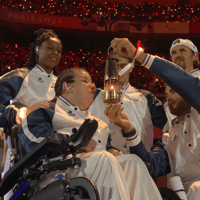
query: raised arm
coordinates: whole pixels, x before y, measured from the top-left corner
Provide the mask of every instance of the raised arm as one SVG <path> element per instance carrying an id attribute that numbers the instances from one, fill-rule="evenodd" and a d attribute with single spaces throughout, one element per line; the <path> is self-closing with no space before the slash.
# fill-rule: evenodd
<path id="1" fill-rule="evenodd" d="M 153 56 L 148 54 L 143 53 L 139 48 L 137 50 L 135 47 L 127 38 L 120 38 L 122 39 L 115 38 L 112 42 L 117 50 L 119 55 L 121 55 L 128 58 L 135 59 L 141 63 L 141 66 L 143 66 L 160 78 L 168 85 L 172 88 L 181 96 L 193 107 L 199 112 L 200 112 L 200 105 L 199 101 L 200 95 L 200 80 L 190 75 L 178 66 L 169 61 L 168 61 L 157 56 Z"/>

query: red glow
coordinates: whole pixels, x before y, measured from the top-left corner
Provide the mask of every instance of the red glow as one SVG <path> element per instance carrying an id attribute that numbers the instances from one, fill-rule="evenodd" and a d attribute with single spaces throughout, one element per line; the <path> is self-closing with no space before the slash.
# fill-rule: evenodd
<path id="1" fill-rule="evenodd" d="M 138 40 L 137 43 L 137 47 L 140 47 L 141 45 L 141 40 Z"/>

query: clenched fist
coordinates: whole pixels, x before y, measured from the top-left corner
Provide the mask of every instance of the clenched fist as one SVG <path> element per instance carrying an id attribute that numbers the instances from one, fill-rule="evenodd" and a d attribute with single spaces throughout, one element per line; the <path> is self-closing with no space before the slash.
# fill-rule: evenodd
<path id="1" fill-rule="evenodd" d="M 134 53 L 135 55 L 136 47 L 126 38 L 114 38 L 111 42 L 111 46 L 109 47 L 111 47 L 116 51 L 118 55 L 131 59 L 133 59 Z"/>

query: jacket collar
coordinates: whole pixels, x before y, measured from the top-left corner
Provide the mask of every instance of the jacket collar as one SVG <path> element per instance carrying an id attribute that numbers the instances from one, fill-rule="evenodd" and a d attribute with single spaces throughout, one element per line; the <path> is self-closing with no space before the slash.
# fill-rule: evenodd
<path id="1" fill-rule="evenodd" d="M 42 67 L 38 64 L 36 64 L 34 68 L 35 69 L 41 72 L 51 75 L 53 74 L 53 70 L 52 69 L 51 73 L 47 73 L 43 67 Z"/>

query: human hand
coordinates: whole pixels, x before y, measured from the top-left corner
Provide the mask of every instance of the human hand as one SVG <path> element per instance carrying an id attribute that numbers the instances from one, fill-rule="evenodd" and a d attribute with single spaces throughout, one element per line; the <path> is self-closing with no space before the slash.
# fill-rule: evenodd
<path id="1" fill-rule="evenodd" d="M 121 112 L 125 109 L 120 105 L 108 105 L 105 109 L 104 113 L 108 118 L 110 122 L 111 123 L 112 123 L 121 128 L 126 133 L 132 131 L 134 128 L 130 122 L 128 118 L 124 112 Z"/>
<path id="2" fill-rule="evenodd" d="M 136 47 L 126 38 L 114 38 L 111 42 L 111 47 L 116 50 L 117 54 L 124 57 L 131 59 L 133 59 L 133 57 L 136 51 Z"/>
<path id="3" fill-rule="evenodd" d="M 91 139 L 89 143 L 85 148 L 84 151 L 89 152 L 93 151 L 96 146 L 97 146 L 97 142 L 93 139 Z"/>
<path id="4" fill-rule="evenodd" d="M 35 103 L 28 107 L 27 109 L 26 116 L 27 116 L 32 112 L 40 108 L 49 108 L 50 107 L 49 103 L 42 101 Z"/>
<path id="5" fill-rule="evenodd" d="M 115 157 L 122 155 L 122 153 L 115 149 L 109 149 L 108 152 L 109 152 Z"/>

